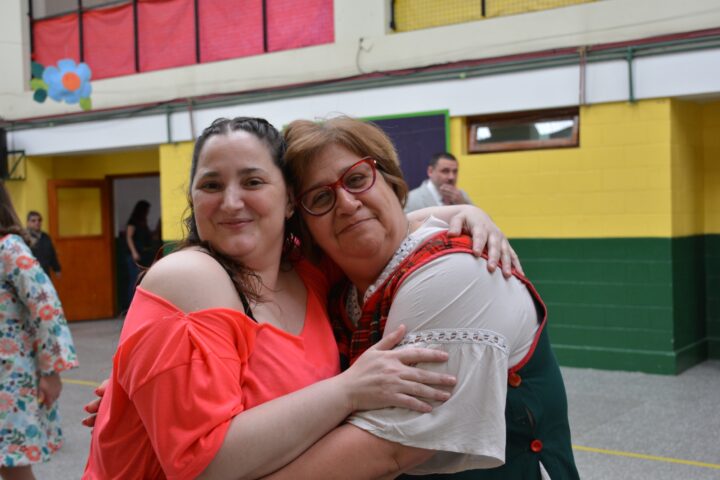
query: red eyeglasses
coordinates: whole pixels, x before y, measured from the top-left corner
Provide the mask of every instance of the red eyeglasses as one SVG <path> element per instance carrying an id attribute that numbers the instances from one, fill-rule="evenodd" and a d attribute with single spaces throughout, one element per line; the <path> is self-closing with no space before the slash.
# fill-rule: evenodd
<path id="1" fill-rule="evenodd" d="M 351 166 L 333 183 L 312 188 L 302 193 L 296 197 L 296 201 L 307 213 L 317 216 L 321 216 L 332 210 L 336 203 L 337 197 L 336 191 L 339 186 L 351 194 L 356 194 L 364 192 L 370 189 L 374 184 L 376 180 L 376 161 L 368 156 L 360 160 Z"/>

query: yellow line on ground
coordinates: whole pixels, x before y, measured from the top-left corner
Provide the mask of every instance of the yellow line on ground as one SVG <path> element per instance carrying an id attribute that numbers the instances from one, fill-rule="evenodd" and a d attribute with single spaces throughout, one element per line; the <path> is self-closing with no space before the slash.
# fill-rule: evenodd
<path id="1" fill-rule="evenodd" d="M 88 386 L 92 387 L 96 387 L 100 385 L 98 382 L 82 380 L 63 378 L 62 381 L 64 383 L 74 384 Z"/>
<path id="2" fill-rule="evenodd" d="M 679 459 L 667 457 L 657 456 L 628 452 L 604 449 L 574 445 L 572 445 L 574 450 L 618 456 L 629 457 L 634 458 L 680 464 L 720 470 L 720 464 L 716 464 Z"/>

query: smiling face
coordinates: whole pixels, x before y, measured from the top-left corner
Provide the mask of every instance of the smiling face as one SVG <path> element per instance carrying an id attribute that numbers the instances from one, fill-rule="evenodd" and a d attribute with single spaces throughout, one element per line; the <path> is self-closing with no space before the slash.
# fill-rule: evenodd
<path id="1" fill-rule="evenodd" d="M 191 185 L 191 195 L 196 226 L 200 239 L 207 242 L 215 249 L 252 269 L 263 269 L 263 263 L 279 261 L 283 243 L 285 219 L 291 212 L 286 185 L 280 169 L 275 165 L 267 145 L 251 133 L 241 130 L 215 135 L 207 139 L 198 158 L 197 168 Z"/>
<path id="2" fill-rule="evenodd" d="M 314 216 L 303 211 L 303 219 L 314 240 L 353 280 L 355 272 L 375 278 L 389 260 L 404 238 L 407 231 L 407 222 L 396 194 L 378 171 L 375 184 L 363 193 L 351 194 L 338 185 L 335 190 L 337 198 L 335 205 L 329 212 L 321 216 Z M 331 144 L 322 149 L 314 158 L 302 182 L 301 190 L 305 191 L 317 186 L 331 184 L 337 180 L 352 166 L 361 160 L 361 157 L 336 144 Z"/>

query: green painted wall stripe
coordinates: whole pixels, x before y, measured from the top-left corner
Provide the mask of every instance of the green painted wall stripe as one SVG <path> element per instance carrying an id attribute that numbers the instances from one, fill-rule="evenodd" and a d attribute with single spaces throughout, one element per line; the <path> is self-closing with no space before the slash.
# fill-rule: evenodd
<path id="1" fill-rule="evenodd" d="M 704 239 L 705 267 L 705 285 L 707 326 L 708 348 L 708 354 L 710 358 L 720 359 L 720 235 L 706 235 Z"/>
<path id="2" fill-rule="evenodd" d="M 520 256 L 524 268 L 549 307 L 549 332 L 559 360 L 563 365 L 609 369 L 637 370 L 655 373 L 675 374 L 707 358 L 718 358 L 720 323 L 720 235 L 672 238 L 570 239 L 513 239 L 512 244 Z"/>

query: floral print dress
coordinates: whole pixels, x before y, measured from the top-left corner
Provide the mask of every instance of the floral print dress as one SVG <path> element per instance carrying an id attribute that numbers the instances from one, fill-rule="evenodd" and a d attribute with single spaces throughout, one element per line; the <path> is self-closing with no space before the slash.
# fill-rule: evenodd
<path id="1" fill-rule="evenodd" d="M 49 460 L 50 456 L 61 447 L 62 439 L 57 401 L 50 407 L 41 404 L 38 398 L 39 375 L 49 375 L 77 367 L 77 358 L 70 332 L 54 287 L 20 236 L 7 234 L 0 241 L 0 465 L 9 467 L 29 465 Z"/>

